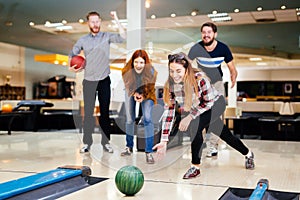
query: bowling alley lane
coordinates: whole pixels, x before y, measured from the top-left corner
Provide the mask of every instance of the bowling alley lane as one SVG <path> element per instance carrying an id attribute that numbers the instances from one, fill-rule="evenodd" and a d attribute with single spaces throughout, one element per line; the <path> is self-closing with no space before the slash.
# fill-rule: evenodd
<path id="1" fill-rule="evenodd" d="M 254 152 L 256 166 L 255 170 L 245 170 L 244 165 L 244 157 L 227 145 L 221 142 L 219 146 L 219 154 L 217 158 L 210 158 L 202 157 L 201 176 L 190 180 L 183 180 L 182 177 L 190 165 L 191 154 L 189 146 L 189 140 L 185 138 L 182 146 L 169 149 L 166 158 L 152 165 L 146 164 L 145 153 L 136 151 L 129 157 L 120 157 L 120 153 L 125 144 L 125 135 L 112 135 L 111 142 L 115 152 L 111 154 L 104 152 L 100 144 L 101 138 L 100 134 L 94 134 L 94 144 L 89 154 L 79 154 L 82 135 L 76 130 L 63 130 L 65 131 L 25 132 L 14 132 L 10 135 L 0 132 L 0 183 L 28 176 L 37 173 L 55 169 L 60 166 L 69 165 L 87 166 L 91 168 L 92 176 L 109 179 L 62 197 L 60 199 L 85 199 L 88 195 L 89 199 L 124 199 L 124 195 L 115 187 L 114 178 L 117 170 L 126 165 L 134 165 L 141 169 L 145 178 L 144 186 L 132 199 L 159 199 L 163 198 L 174 199 L 218 199 L 230 187 L 239 188 L 254 189 L 261 178 L 269 179 L 270 189 L 274 190 L 300 193 L 300 174 L 299 170 L 300 162 L 300 147 L 299 142 L 253 140 L 248 138 L 243 140 Z"/>

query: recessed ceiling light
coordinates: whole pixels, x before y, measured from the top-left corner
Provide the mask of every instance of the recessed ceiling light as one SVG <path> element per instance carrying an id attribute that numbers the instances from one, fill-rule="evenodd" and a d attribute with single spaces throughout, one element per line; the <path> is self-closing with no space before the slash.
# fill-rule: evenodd
<path id="1" fill-rule="evenodd" d="M 78 23 L 82 23 L 80 24 L 84 23 L 84 20 L 82 19 L 77 20 L 80 22 Z"/>
<path id="2" fill-rule="evenodd" d="M 74 28 L 71 26 L 58 26 L 60 27 L 57 27 L 55 28 L 61 31 L 66 30 L 71 30 Z"/>
<path id="3" fill-rule="evenodd" d="M 237 13 L 239 12 L 239 9 L 236 8 L 235 10 L 234 8 L 234 12 Z"/>
<path id="4" fill-rule="evenodd" d="M 151 15 L 151 19 L 156 19 L 156 15 L 152 14 L 154 15 Z"/>
<path id="5" fill-rule="evenodd" d="M 211 14 L 217 14 L 217 11 L 215 10 L 211 12 L 213 13 Z"/>
<path id="6" fill-rule="evenodd" d="M 31 26 L 34 26 L 36 24 L 33 22 L 29 22 L 30 27 Z"/>
<path id="7" fill-rule="evenodd" d="M 150 8 L 150 0 L 146 0 L 145 3 L 145 8 Z"/>
<path id="8" fill-rule="evenodd" d="M 176 15 L 177 14 L 173 13 L 169 16 L 174 17 L 176 17 Z"/>
<path id="9" fill-rule="evenodd" d="M 64 24 L 67 24 L 67 21 L 66 20 L 62 20 L 63 25 Z"/>
<path id="10" fill-rule="evenodd" d="M 13 22 L 11 21 L 6 21 L 5 24 L 7 26 L 13 26 Z"/>
<path id="11" fill-rule="evenodd" d="M 207 16 L 214 22 L 221 22 L 230 21 L 233 19 L 227 14 L 229 13 L 216 13 L 214 14 L 208 14 Z"/>
<path id="12" fill-rule="evenodd" d="M 264 62 L 257 62 L 256 65 L 261 66 L 266 66 L 268 64 Z"/>
<path id="13" fill-rule="evenodd" d="M 191 16 L 196 16 L 197 15 L 199 11 L 198 10 L 194 10 L 191 12 Z"/>
<path id="14" fill-rule="evenodd" d="M 286 9 L 286 7 L 287 6 L 283 5 L 281 7 L 282 10 Z"/>
<path id="15" fill-rule="evenodd" d="M 257 7 L 257 11 L 262 11 L 264 9 L 261 7 Z"/>
<path id="16" fill-rule="evenodd" d="M 252 57 L 248 59 L 251 61 L 262 61 L 262 58 L 258 57 Z"/>
<path id="17" fill-rule="evenodd" d="M 49 28 L 54 27 L 64 26 L 63 25 L 62 23 L 54 23 L 46 22 L 44 26 Z"/>

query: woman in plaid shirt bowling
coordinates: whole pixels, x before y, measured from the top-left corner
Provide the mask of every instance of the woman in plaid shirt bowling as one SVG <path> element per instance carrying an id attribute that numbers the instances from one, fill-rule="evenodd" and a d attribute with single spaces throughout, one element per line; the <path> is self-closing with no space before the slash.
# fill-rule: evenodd
<path id="1" fill-rule="evenodd" d="M 164 87 L 164 94 L 165 110 L 163 115 L 162 132 L 160 143 L 159 143 L 152 148 L 156 149 L 158 158 L 162 158 L 166 153 L 168 138 L 174 122 L 175 112 L 175 105 L 178 104 L 182 117 L 179 126 L 179 131 L 187 131 L 188 129 L 192 129 L 191 135 L 191 145 L 192 157 L 191 166 L 185 174 L 184 173 L 183 179 L 188 179 L 196 177 L 200 175 L 200 168 L 203 139 L 202 130 L 208 126 L 211 131 L 219 136 L 222 140 L 245 156 L 245 169 L 254 169 L 254 156 L 253 152 L 249 150 L 239 138 L 234 136 L 220 118 L 224 111 L 226 106 L 225 98 L 217 92 L 211 84 L 209 79 L 204 72 L 192 67 L 191 62 L 187 56 L 183 53 L 179 53 L 177 54 L 169 55 L 168 58 L 169 75 Z"/>

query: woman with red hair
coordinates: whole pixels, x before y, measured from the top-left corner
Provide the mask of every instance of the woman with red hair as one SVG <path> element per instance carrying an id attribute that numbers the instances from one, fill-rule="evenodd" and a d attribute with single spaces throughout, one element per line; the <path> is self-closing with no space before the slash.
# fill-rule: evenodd
<path id="1" fill-rule="evenodd" d="M 146 161 L 149 165 L 154 163 L 153 152 L 152 148 L 154 139 L 154 125 L 152 121 L 152 110 L 155 103 L 156 105 L 155 84 L 157 76 L 157 72 L 152 65 L 148 55 L 145 50 L 136 50 L 130 59 L 122 70 L 122 76 L 126 91 L 125 92 L 126 118 L 126 148 L 121 152 L 121 156 L 129 156 L 133 151 L 134 141 L 133 143 L 134 133 L 134 126 L 136 114 L 136 102 L 140 103 L 142 108 L 144 129 L 145 137 L 145 145 Z"/>

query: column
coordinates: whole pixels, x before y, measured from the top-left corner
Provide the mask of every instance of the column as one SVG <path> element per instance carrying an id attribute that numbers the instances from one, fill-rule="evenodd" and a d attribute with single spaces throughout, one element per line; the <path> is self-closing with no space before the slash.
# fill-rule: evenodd
<path id="1" fill-rule="evenodd" d="M 145 47 L 145 29 L 146 15 L 145 0 L 127 0 L 127 18 L 128 22 L 127 29 L 127 49 L 128 55 L 127 53 L 127 58 L 129 58 L 136 49 L 143 48 Z"/>

